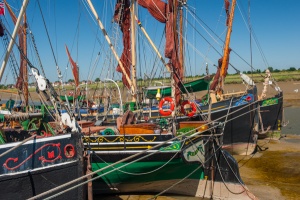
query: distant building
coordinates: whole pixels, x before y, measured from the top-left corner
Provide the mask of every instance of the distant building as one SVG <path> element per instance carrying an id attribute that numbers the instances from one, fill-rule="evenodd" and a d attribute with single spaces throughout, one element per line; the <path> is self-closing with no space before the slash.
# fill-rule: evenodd
<path id="1" fill-rule="evenodd" d="M 57 81 L 53 83 L 52 82 L 53 87 L 56 87 L 61 85 L 62 84 L 58 81 Z"/>

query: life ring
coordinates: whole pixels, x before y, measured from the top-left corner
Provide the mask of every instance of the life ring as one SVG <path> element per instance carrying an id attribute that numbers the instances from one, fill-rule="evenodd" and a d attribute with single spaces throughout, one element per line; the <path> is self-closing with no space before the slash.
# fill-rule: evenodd
<path id="1" fill-rule="evenodd" d="M 164 97 L 166 98 L 162 98 L 159 104 L 159 113 L 163 116 L 167 116 L 171 115 L 174 110 L 175 105 L 173 99 L 170 97 Z M 170 104 L 170 109 L 166 110 L 162 110 L 164 109 L 162 108 L 165 102 L 169 102 Z"/>
<path id="2" fill-rule="evenodd" d="M 197 109 L 196 104 L 193 102 L 188 101 L 190 100 L 186 100 L 182 102 L 181 107 L 181 113 L 182 113 L 187 116 L 190 117 L 194 116 L 195 112 L 196 114 Z M 192 111 L 187 113 L 184 107 L 185 105 L 189 104 L 192 110 L 190 110 Z"/>
<path id="3" fill-rule="evenodd" d="M 113 129 L 109 128 L 106 128 L 102 133 L 102 135 L 116 135 Z"/>

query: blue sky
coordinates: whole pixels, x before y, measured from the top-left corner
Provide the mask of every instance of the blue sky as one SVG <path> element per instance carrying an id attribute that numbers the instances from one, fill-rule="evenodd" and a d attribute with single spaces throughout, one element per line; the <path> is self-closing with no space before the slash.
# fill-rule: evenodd
<path id="1" fill-rule="evenodd" d="M 117 64 L 112 56 L 105 40 L 88 8 L 86 10 L 84 1 L 64 0 L 45 0 L 40 3 L 54 52 L 55 58 L 63 75 L 63 80 L 73 79 L 67 56 L 65 52 L 65 44 L 69 47 L 72 57 L 78 64 L 80 68 L 80 80 L 94 80 L 99 76 L 101 80 L 108 78 L 120 79 L 120 75 L 112 68 Z M 285 69 L 291 67 L 300 68 L 300 11 L 300 0 L 251 0 L 250 5 L 250 20 L 257 40 L 266 60 L 262 59 L 254 40 L 252 38 L 252 58 L 253 68 L 264 70 L 267 66 L 271 66 L 275 69 Z M 187 25 L 187 39 L 191 46 L 187 48 L 186 57 L 187 75 L 199 75 L 205 73 L 205 63 L 208 62 L 210 72 L 214 73 L 217 60 L 221 57 L 209 46 L 213 46 L 222 54 L 222 46 L 214 42 L 217 38 L 212 39 L 195 19 L 191 19 L 191 13 L 195 12 L 198 20 L 203 21 L 224 41 L 226 28 L 224 25 L 225 17 L 223 6 L 223 0 L 188 0 L 189 11 L 187 15 L 190 24 L 196 27 L 195 31 Z M 247 20 L 248 6 L 249 0 L 238 0 L 236 9 L 230 46 L 238 55 L 232 53 L 230 62 L 241 71 L 247 71 L 251 70 L 250 66 L 241 60 L 239 56 L 251 64 L 250 35 L 240 13 L 244 13 L 244 19 Z M 28 23 L 34 35 L 37 47 L 47 78 L 52 82 L 58 80 L 55 62 L 36 0 L 30 0 L 27 11 Z M 119 33 L 115 24 L 111 23 L 113 9 L 115 0 L 92 1 L 109 34 L 113 40 Z M 155 24 L 148 12 L 141 8 L 139 8 L 139 18 L 163 55 L 163 24 Z M 139 61 L 138 77 L 143 78 L 145 74 L 149 74 L 156 70 L 156 75 L 163 76 L 163 70 L 155 67 L 162 64 L 155 63 L 155 58 L 150 58 L 151 52 L 150 47 L 139 48 Z M 14 82 L 10 68 L 8 65 L 0 84 Z M 33 48 L 28 47 L 29 60 L 36 66 L 38 61 L 33 56 Z M 22 4 L 17 0 L 7 1 L 13 6 L 16 13 Z M 4 55 L 3 48 L 0 48 L 1 64 Z M 9 13 L 6 13 L 5 20 L 10 21 Z M 138 34 L 140 44 L 142 43 L 141 34 Z M 122 47 L 118 47 L 118 53 L 120 56 Z M 211 42 L 202 41 L 202 36 Z M 233 73 L 234 71 L 231 67 L 228 72 Z M 199 54 L 204 55 L 206 59 L 202 58 Z M 12 32 L 12 26 L 8 29 Z M 194 51 L 196 47 L 198 54 Z"/>

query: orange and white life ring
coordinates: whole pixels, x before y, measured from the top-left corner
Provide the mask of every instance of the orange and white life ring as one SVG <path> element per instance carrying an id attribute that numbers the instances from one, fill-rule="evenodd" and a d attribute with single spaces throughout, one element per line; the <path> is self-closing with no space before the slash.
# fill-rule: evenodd
<path id="1" fill-rule="evenodd" d="M 187 116 L 190 117 L 194 116 L 195 112 L 196 114 L 197 109 L 196 104 L 193 102 L 188 101 L 190 100 L 186 100 L 182 102 L 181 107 L 181 113 L 182 113 Z M 191 112 L 189 112 L 187 113 L 184 107 L 186 105 L 189 104 L 191 108 Z"/>
<path id="2" fill-rule="evenodd" d="M 163 116 L 167 116 L 171 115 L 174 110 L 175 105 L 173 99 L 170 97 L 164 97 L 166 98 L 162 98 L 159 104 L 159 113 Z M 163 108 L 162 108 L 165 102 L 169 102 L 170 104 L 170 108 L 168 109 L 164 109 L 163 111 Z"/>

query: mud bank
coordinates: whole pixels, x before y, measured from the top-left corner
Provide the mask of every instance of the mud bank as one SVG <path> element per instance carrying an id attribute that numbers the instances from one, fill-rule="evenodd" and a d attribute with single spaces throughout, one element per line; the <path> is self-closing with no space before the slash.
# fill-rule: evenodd
<path id="1" fill-rule="evenodd" d="M 284 105 L 287 106 L 299 106 L 300 108 L 300 81 L 288 81 L 286 82 L 278 82 L 278 86 L 280 87 L 283 92 L 284 96 Z M 233 92 L 244 91 L 247 87 L 243 84 L 226 84 L 224 90 L 225 93 L 229 92 Z M 11 98 L 15 100 L 19 98 L 16 92 L 13 92 L 9 90 L 1 90 L 0 93 L 0 99 L 5 100 L 7 100 Z M 29 101 L 39 101 L 39 97 L 37 93 L 35 91 L 31 91 L 29 97 Z M 267 96 L 272 96 L 277 93 L 276 92 L 276 91 L 272 86 L 268 86 L 267 92 Z M 260 95 L 263 88 L 263 83 L 256 83 L 258 92 Z M 95 95 L 96 94 L 101 91 L 96 91 L 90 88 L 89 92 L 89 96 Z M 206 94 L 206 91 L 202 92 L 201 92 L 194 94 L 197 98 L 201 98 L 202 96 Z M 128 96 L 127 90 L 123 89 L 124 90 L 121 90 L 122 95 L 124 98 Z M 69 92 L 68 90 L 67 93 Z"/>
<path id="2" fill-rule="evenodd" d="M 250 156 L 234 156 L 239 163 L 241 176 L 248 189 L 260 199 L 266 200 L 297 199 L 300 197 L 300 192 L 299 188 L 300 184 L 300 144 L 300 135 L 286 135 L 286 136 L 277 141 L 273 140 L 263 140 L 259 141 L 260 150 L 255 154 Z"/>

